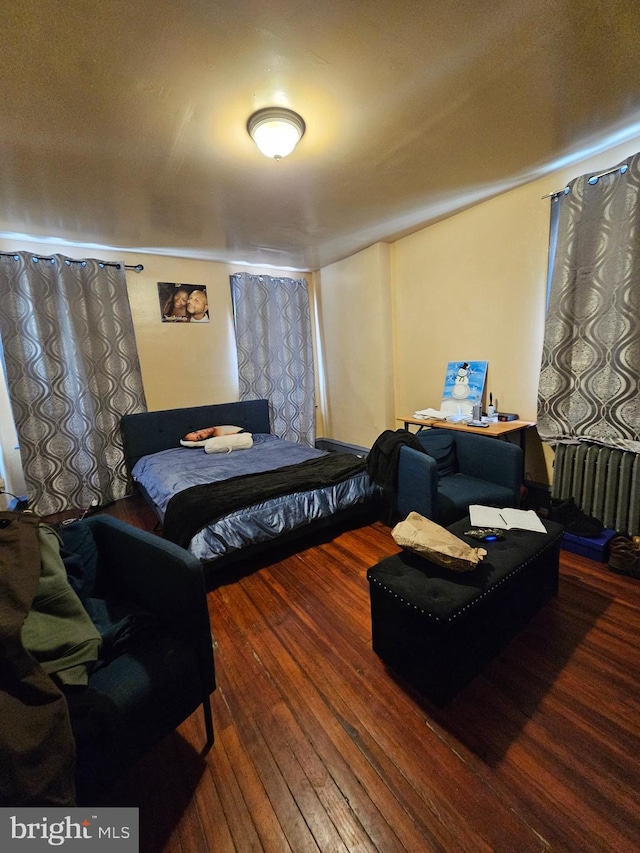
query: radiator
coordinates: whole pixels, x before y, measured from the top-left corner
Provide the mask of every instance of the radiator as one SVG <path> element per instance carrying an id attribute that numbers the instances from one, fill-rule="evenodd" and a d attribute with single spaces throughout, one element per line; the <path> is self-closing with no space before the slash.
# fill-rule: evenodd
<path id="1" fill-rule="evenodd" d="M 608 528 L 631 535 L 640 535 L 640 454 L 588 444 L 572 445 L 556 445 L 552 491 L 553 498 L 566 498 L 572 495 L 578 507 L 585 513 L 600 520 Z"/>

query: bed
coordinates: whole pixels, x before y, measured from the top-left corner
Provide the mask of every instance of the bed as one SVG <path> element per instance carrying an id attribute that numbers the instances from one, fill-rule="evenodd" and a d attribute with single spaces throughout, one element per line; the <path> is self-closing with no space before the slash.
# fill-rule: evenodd
<path id="1" fill-rule="evenodd" d="M 355 517 L 362 518 L 376 510 L 381 490 L 370 481 L 364 459 L 348 453 L 330 453 L 278 438 L 271 434 L 267 399 L 125 415 L 120 422 L 127 468 L 135 484 L 152 508 L 163 528 L 163 535 L 186 548 L 205 563 L 207 571 L 263 550 L 267 547 Z M 225 452 L 205 452 L 204 447 L 183 447 L 179 441 L 189 433 L 216 425 L 240 427 L 251 447 Z"/>

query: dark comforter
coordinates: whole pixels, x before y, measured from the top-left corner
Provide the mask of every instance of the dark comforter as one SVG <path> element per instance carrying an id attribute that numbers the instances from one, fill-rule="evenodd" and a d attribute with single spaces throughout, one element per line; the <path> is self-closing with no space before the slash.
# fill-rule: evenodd
<path id="1" fill-rule="evenodd" d="M 168 503 L 164 519 L 163 536 L 186 548 L 193 536 L 206 525 L 231 512 L 279 495 L 296 493 L 337 484 L 366 469 L 366 461 L 351 454 L 341 453 L 332 453 L 300 463 L 263 472 L 238 476 L 225 481 L 197 485 L 183 490 L 172 497 Z"/>

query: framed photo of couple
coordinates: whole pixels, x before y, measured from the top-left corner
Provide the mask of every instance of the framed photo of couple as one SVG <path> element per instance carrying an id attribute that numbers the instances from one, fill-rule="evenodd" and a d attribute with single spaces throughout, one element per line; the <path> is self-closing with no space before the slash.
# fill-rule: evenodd
<path id="1" fill-rule="evenodd" d="M 162 282 L 158 282 L 158 291 L 161 319 L 163 323 L 209 323 L 209 313 L 207 289 L 206 285 Z"/>

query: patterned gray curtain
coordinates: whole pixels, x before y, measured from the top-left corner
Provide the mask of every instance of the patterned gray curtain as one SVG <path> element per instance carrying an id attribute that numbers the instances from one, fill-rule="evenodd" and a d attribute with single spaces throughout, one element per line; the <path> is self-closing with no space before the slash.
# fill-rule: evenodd
<path id="1" fill-rule="evenodd" d="M 72 508 L 87 508 L 93 502 L 103 504 L 125 496 L 128 484 L 119 428 L 121 414 L 146 410 L 146 407 L 123 264 L 111 265 L 94 260 L 72 261 L 58 254 L 50 258 L 35 258 L 31 253 L 22 252 L 0 257 L 0 326 L 8 386 L 31 509 L 42 516 Z"/>
<path id="2" fill-rule="evenodd" d="M 310 307 L 307 281 L 240 273 L 230 276 L 234 314 L 238 359 L 240 399 L 245 400 L 265 398 L 269 400 L 272 432 L 280 437 L 310 446 L 315 445 L 315 392 Z"/>
<path id="3" fill-rule="evenodd" d="M 543 441 L 554 444 L 586 441 L 614 448 L 640 452 L 640 154 L 636 154 L 608 174 L 596 178 L 586 175 L 572 181 L 565 192 L 557 195 L 551 204 L 557 205 L 557 241 L 554 254 L 538 396 L 538 431 Z"/>

